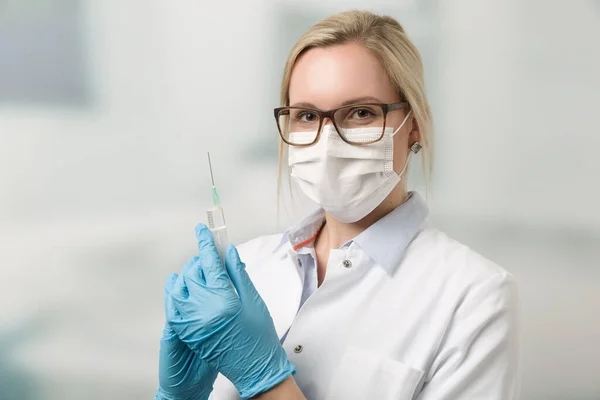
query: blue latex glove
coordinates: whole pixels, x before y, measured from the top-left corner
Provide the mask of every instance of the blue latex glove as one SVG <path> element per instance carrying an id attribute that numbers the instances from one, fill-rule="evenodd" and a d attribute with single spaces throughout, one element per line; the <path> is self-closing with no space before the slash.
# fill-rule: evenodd
<path id="1" fill-rule="evenodd" d="M 250 398 L 277 385 L 295 371 L 279 341 L 272 319 L 262 299 L 256 290 L 249 277 L 235 247 L 229 246 L 226 257 L 227 275 L 214 244 L 211 232 L 200 223 L 196 228 L 199 251 L 199 256 L 192 267 L 187 270 L 183 280 L 188 290 L 176 281 L 172 293 L 175 311 L 167 317 L 169 323 L 180 338 L 185 343 L 204 360 L 228 378 L 237 388 L 242 398 Z"/>
<path id="2" fill-rule="evenodd" d="M 208 399 L 218 372 L 191 350 L 185 343 L 180 340 L 167 321 L 160 344 L 159 363 L 159 388 L 155 396 L 155 400 L 204 400 Z M 170 314 L 168 310 L 173 310 L 172 297 L 172 288 L 178 279 L 182 282 L 179 284 L 183 286 L 183 276 L 186 270 L 193 266 L 195 259 L 191 259 L 184 267 L 181 275 L 173 274 L 169 276 L 165 285 L 164 295 L 166 315 Z"/>

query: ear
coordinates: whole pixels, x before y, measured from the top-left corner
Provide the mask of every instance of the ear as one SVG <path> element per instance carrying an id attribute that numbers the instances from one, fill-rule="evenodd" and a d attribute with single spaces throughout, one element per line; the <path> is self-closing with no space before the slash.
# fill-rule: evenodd
<path id="1" fill-rule="evenodd" d="M 422 143 L 422 139 L 419 125 L 414 115 L 414 113 L 411 113 L 410 120 L 410 128 L 408 144 L 410 148 L 414 143 L 418 141 L 418 142 Z"/>

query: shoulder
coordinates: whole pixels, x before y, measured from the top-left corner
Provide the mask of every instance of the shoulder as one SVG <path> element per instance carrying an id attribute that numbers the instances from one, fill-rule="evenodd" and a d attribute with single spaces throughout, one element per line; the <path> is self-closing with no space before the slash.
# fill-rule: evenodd
<path id="1" fill-rule="evenodd" d="M 451 238 L 443 232 L 433 228 L 426 228 L 418 234 L 409 248 L 409 252 L 419 253 L 420 258 L 424 256 L 426 260 L 440 268 L 441 272 L 452 274 L 460 274 L 483 278 L 489 277 L 498 274 L 510 274 L 505 269 L 463 244 Z"/>
<path id="2" fill-rule="evenodd" d="M 516 283 L 513 275 L 505 269 L 463 244 L 451 238 L 441 231 L 431 228 L 426 228 L 415 238 L 407 250 L 406 259 L 409 268 L 413 273 L 418 270 L 429 278 L 439 282 L 440 287 L 445 292 L 451 291 L 457 299 L 463 298 L 474 292 L 487 291 L 490 296 L 499 296 L 504 303 L 515 296 L 515 289 Z"/>

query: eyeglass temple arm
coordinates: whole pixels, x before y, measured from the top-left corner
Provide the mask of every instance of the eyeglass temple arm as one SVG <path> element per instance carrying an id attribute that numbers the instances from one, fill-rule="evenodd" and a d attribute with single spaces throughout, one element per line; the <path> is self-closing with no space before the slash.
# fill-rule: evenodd
<path id="1" fill-rule="evenodd" d="M 394 103 L 387 105 L 387 110 L 388 112 L 396 110 L 403 108 L 405 108 L 409 106 L 409 103 L 406 101 L 401 101 L 403 102 Z"/>

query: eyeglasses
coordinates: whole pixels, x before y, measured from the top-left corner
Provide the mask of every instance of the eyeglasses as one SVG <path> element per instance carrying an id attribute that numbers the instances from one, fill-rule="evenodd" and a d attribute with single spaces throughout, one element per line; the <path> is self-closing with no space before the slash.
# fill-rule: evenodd
<path id="1" fill-rule="evenodd" d="M 324 119 L 329 117 L 341 139 L 350 144 L 357 145 L 364 145 L 374 143 L 382 139 L 385 131 L 387 114 L 392 111 L 400 109 L 407 109 L 409 106 L 408 102 L 404 101 L 390 104 L 370 103 L 348 105 L 327 111 L 302 107 L 282 107 L 273 109 L 279 133 L 283 141 L 289 145 L 296 146 L 310 146 L 318 141 L 322 128 Z M 362 140 L 359 142 L 351 139 L 344 133 L 349 129 L 374 127 L 381 128 L 381 134 L 376 138 L 369 141 Z"/>

